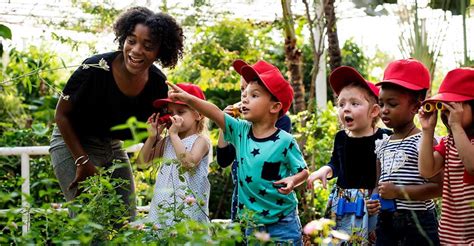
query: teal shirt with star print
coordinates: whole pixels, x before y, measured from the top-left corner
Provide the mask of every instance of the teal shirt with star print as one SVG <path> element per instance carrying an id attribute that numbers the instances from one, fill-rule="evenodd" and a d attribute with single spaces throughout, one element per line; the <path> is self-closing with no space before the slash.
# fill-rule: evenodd
<path id="1" fill-rule="evenodd" d="M 236 150 L 238 186 L 239 214 L 240 218 L 246 217 L 243 211 L 250 211 L 251 219 L 254 224 L 271 224 L 286 216 L 297 208 L 297 199 L 294 191 L 287 195 L 279 193 L 277 188 L 273 187 L 273 182 L 296 174 L 307 168 L 301 152 L 293 136 L 286 132 L 279 129 L 273 134 L 267 138 L 259 139 L 254 136 L 251 129 L 251 123 L 245 120 L 235 119 L 225 113 L 225 132 L 224 136 L 225 140 L 233 144 Z"/>

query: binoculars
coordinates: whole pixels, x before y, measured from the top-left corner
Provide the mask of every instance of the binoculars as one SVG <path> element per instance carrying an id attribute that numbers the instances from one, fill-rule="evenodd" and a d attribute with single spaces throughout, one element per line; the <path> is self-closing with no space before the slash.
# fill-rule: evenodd
<path id="1" fill-rule="evenodd" d="M 158 119 L 158 123 L 161 124 L 165 124 L 166 128 L 169 128 L 170 127 L 172 123 L 171 118 L 171 114 L 165 114 L 161 116 Z"/>
<path id="2" fill-rule="evenodd" d="M 439 102 L 427 102 L 422 105 L 424 111 L 427 112 L 431 112 L 435 110 L 441 111 L 446 109 L 442 103 L 438 101 Z"/>
<path id="3" fill-rule="evenodd" d="M 379 200 L 381 205 L 381 211 L 394 212 L 396 211 L 396 204 L 394 199 L 385 199 L 380 197 L 379 194 L 372 194 L 371 199 L 372 200 Z"/>
<path id="4" fill-rule="evenodd" d="M 336 211 L 336 216 L 342 216 L 349 213 L 355 213 L 356 217 L 361 217 L 365 215 L 364 209 L 365 203 L 363 198 L 362 197 L 358 197 L 355 202 L 349 202 L 346 198 L 342 197 L 339 198 Z"/>

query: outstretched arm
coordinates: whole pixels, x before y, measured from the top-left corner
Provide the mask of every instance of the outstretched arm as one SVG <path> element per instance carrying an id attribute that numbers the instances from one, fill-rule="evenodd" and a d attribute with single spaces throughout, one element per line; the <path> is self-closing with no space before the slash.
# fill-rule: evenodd
<path id="1" fill-rule="evenodd" d="M 220 129 L 225 129 L 225 125 L 224 112 L 215 105 L 209 102 L 200 99 L 186 92 L 177 86 L 168 82 L 167 83 L 171 88 L 169 92 L 169 99 L 176 101 L 178 100 L 184 102 L 189 106 L 193 108 L 200 113 L 216 123 Z"/>

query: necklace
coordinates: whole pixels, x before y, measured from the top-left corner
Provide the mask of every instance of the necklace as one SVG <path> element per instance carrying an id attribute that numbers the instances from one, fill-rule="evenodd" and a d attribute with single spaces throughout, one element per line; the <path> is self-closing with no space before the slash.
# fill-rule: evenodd
<path id="1" fill-rule="evenodd" d="M 390 181 L 390 177 L 392 173 L 394 164 L 394 161 L 397 155 L 397 153 L 401 145 L 404 141 L 410 134 L 414 129 L 415 129 L 416 125 L 413 125 L 413 126 L 405 135 L 397 145 L 393 154 L 390 164 L 389 172 L 387 172 L 386 171 L 385 176 L 387 179 L 386 181 Z M 385 150 L 384 152 L 382 147 L 381 149 L 383 151 L 382 154 L 382 159 L 384 163 L 385 161 Z M 391 135 L 388 140 L 385 142 L 384 147 L 386 147 L 391 138 Z M 383 162 L 381 165 L 382 173 L 384 173 L 383 170 L 385 166 Z"/>

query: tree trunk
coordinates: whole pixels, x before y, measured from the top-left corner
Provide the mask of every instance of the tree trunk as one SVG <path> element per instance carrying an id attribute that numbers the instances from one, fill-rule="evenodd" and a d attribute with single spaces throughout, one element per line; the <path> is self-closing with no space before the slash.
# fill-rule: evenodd
<path id="1" fill-rule="evenodd" d="M 306 110 L 305 99 L 305 91 L 303 83 L 302 60 L 302 55 L 301 51 L 296 46 L 296 34 L 295 34 L 293 18 L 291 11 L 291 0 L 281 0 L 282 7 L 283 11 L 283 20 L 285 32 L 285 58 L 289 73 L 288 74 L 289 80 L 295 92 L 294 97 L 293 109 L 295 114 L 296 113 Z"/>
<path id="2" fill-rule="evenodd" d="M 331 71 L 332 71 L 338 67 L 341 66 L 341 62 L 342 58 L 338 39 L 336 23 L 336 18 L 334 4 L 335 0 L 325 0 L 324 11 L 326 19 L 326 23 L 328 40 L 328 47 L 329 63 Z"/>
<path id="3" fill-rule="evenodd" d="M 303 0 L 305 7 L 305 11 L 308 24 L 308 28 L 310 32 L 310 39 L 313 61 L 313 65 L 311 71 L 311 80 L 309 96 L 308 103 L 309 101 L 308 110 L 312 112 L 318 106 L 315 102 L 316 94 L 316 84 L 317 76 L 320 70 L 320 64 L 321 58 L 324 53 L 324 31 L 325 25 L 323 24 L 324 18 L 323 9 L 320 4 L 315 3 L 315 17 L 314 19 L 311 17 L 309 4 L 307 0 Z M 315 38 L 316 36 L 314 32 L 315 27 L 318 33 L 317 40 L 317 44 Z M 326 83 L 326 81 L 321 81 L 322 83 Z M 317 0 L 315 1 L 321 1 Z"/>

